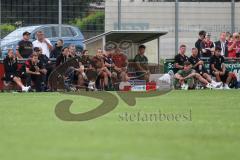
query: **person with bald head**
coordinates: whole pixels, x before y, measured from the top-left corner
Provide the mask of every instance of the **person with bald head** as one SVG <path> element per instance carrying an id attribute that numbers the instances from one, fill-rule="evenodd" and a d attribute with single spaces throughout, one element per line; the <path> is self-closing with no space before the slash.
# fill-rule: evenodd
<path id="1" fill-rule="evenodd" d="M 50 52 L 51 52 L 53 48 L 51 43 L 49 39 L 45 37 L 45 35 L 43 31 L 39 31 L 36 33 L 37 39 L 38 40 L 33 41 L 33 48 L 37 47 L 42 48 L 42 54 L 46 55 L 49 59 L 50 56 Z"/>

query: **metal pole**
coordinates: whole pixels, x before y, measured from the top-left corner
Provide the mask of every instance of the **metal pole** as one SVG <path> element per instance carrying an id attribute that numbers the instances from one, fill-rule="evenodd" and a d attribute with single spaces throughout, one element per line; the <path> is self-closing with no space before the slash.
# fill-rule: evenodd
<path id="1" fill-rule="evenodd" d="M 175 2 L 175 54 L 179 53 L 178 52 L 178 48 L 179 38 L 179 32 L 178 34 L 179 28 L 179 1 L 177 0 Z"/>
<path id="2" fill-rule="evenodd" d="M 157 54 L 158 58 L 158 67 L 160 64 L 160 37 L 158 37 L 157 41 L 158 45 L 157 43 L 158 51 L 158 56 Z"/>
<path id="3" fill-rule="evenodd" d="M 62 36 L 61 32 L 62 34 L 62 0 L 59 0 L 59 6 L 58 13 L 59 19 L 58 17 L 59 23 L 58 21 L 59 32 L 58 35 L 60 39 Z"/>
<path id="4" fill-rule="evenodd" d="M 235 0 L 232 0 L 231 3 L 231 32 L 234 33 L 235 31 Z"/>
<path id="5" fill-rule="evenodd" d="M 118 30 L 121 30 L 121 0 L 118 0 Z"/>
<path id="6" fill-rule="evenodd" d="M 0 1 L 0 27 L 2 25 L 1 22 L 1 0 Z M 0 30 L 0 55 L 1 53 L 1 38 L 2 40 L 1 35 L 1 27 Z M 1 58 L 1 54 L 0 56 Z"/>

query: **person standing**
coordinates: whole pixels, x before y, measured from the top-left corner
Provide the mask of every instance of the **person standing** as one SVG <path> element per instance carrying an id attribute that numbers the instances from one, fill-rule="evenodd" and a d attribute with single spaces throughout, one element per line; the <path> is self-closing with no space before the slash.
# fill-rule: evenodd
<path id="1" fill-rule="evenodd" d="M 198 50 L 198 57 L 202 56 L 201 55 L 201 42 L 205 39 L 206 33 L 206 31 L 203 31 L 203 30 L 199 32 L 199 37 L 195 44 L 195 46 Z"/>
<path id="2" fill-rule="evenodd" d="M 228 56 L 230 58 L 234 58 L 239 57 L 240 53 L 240 35 L 237 33 L 233 33 L 233 35 L 230 39 L 228 46 L 228 53 L 229 51 Z"/>
<path id="3" fill-rule="evenodd" d="M 35 47 L 42 48 L 42 54 L 45 54 L 48 58 L 50 57 L 50 53 L 53 48 L 53 47 L 50 41 L 46 38 L 45 37 L 44 32 L 42 31 L 38 31 L 37 34 L 37 40 L 34 41 L 33 44 L 34 49 Z"/>
<path id="4" fill-rule="evenodd" d="M 72 58 L 70 55 L 68 47 L 64 47 L 61 52 L 61 54 L 57 57 L 56 62 L 56 67 L 60 65 L 61 65 L 66 62 L 71 58 Z"/>
<path id="5" fill-rule="evenodd" d="M 25 31 L 23 34 L 23 39 L 20 41 L 19 42 L 16 49 L 16 55 L 18 59 L 29 58 L 33 51 L 33 45 L 31 41 L 29 41 L 30 37 L 30 34 L 32 33 Z"/>
<path id="6" fill-rule="evenodd" d="M 50 58 L 57 58 L 61 53 L 62 47 L 63 49 L 64 41 L 61 39 L 59 39 L 56 43 L 54 49 L 52 50 L 50 54 Z"/>
<path id="7" fill-rule="evenodd" d="M 211 40 L 211 35 L 212 34 L 208 33 L 205 38 L 201 43 L 200 45 L 201 47 L 201 53 L 202 53 L 201 57 L 210 57 L 214 54 L 214 50 L 215 50 L 214 44 Z"/>
<path id="8" fill-rule="evenodd" d="M 228 41 L 226 39 L 226 32 L 222 32 L 220 35 L 220 37 L 219 41 L 216 41 L 215 44 L 215 49 L 217 47 L 222 49 L 221 54 L 223 56 L 227 57 L 228 55 Z"/>

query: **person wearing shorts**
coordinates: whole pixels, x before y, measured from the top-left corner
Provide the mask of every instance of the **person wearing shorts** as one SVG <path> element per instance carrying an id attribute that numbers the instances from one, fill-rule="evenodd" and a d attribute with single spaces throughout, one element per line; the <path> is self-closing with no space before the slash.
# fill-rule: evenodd
<path id="1" fill-rule="evenodd" d="M 214 76 L 216 77 L 217 82 L 223 82 L 224 84 L 224 89 L 230 89 L 229 86 L 229 84 L 233 78 L 233 73 L 226 70 L 226 67 L 224 63 L 224 58 L 221 54 L 221 48 L 217 47 L 216 46 L 214 54 L 210 59 L 210 73 Z"/>
<path id="2" fill-rule="evenodd" d="M 175 89 L 181 89 L 179 88 L 186 89 L 194 89 L 195 85 L 195 79 L 199 80 L 202 83 L 208 88 L 212 88 L 212 86 L 207 80 L 203 78 L 200 74 L 196 73 L 196 71 L 192 69 L 192 66 L 190 62 L 188 61 L 187 60 L 184 64 L 184 65 L 183 69 L 178 71 L 175 75 L 174 81 L 174 85 Z"/>
<path id="3" fill-rule="evenodd" d="M 214 88 L 219 88 L 223 85 L 222 84 L 221 82 L 215 82 L 208 73 L 207 69 L 204 67 L 204 63 L 198 56 L 198 49 L 196 48 L 192 48 L 192 54 L 190 58 L 189 57 L 189 62 L 191 63 L 194 70 L 198 73 L 210 83 L 211 83 Z"/>

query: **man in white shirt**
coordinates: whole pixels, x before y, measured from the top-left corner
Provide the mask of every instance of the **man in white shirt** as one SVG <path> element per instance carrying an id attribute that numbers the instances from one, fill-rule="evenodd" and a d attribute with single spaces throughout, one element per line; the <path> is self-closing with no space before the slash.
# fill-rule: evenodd
<path id="1" fill-rule="evenodd" d="M 33 48 L 38 47 L 42 49 L 42 54 L 45 54 L 48 58 L 50 57 L 50 53 L 53 48 L 53 47 L 50 41 L 46 38 L 45 37 L 44 32 L 42 31 L 38 31 L 37 34 L 37 40 L 33 41 Z"/>

